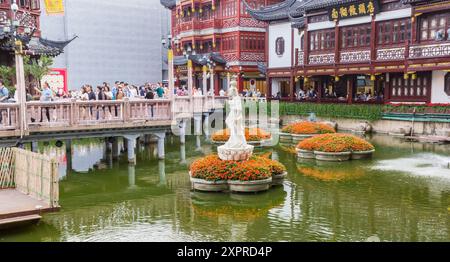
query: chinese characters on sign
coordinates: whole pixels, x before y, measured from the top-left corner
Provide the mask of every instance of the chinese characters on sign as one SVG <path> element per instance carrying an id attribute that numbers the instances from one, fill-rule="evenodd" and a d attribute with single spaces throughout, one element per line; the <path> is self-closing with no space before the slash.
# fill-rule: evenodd
<path id="1" fill-rule="evenodd" d="M 379 4 L 377 0 L 365 0 L 367 1 L 362 1 L 358 3 L 347 5 L 338 6 L 333 8 L 329 10 L 329 17 L 331 21 L 335 21 L 339 20 L 363 16 L 373 15 L 379 13 Z"/>

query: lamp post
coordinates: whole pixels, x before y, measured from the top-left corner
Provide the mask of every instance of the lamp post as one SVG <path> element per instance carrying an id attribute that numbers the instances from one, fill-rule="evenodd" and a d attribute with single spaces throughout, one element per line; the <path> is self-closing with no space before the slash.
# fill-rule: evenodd
<path id="1" fill-rule="evenodd" d="M 168 34 L 167 39 L 163 37 L 161 41 L 164 48 L 165 47 L 168 51 L 168 74 L 169 94 L 168 98 L 171 100 L 173 99 L 174 91 L 174 65 L 173 58 L 174 58 L 172 42 L 172 36 Z"/>
<path id="2" fill-rule="evenodd" d="M 17 20 L 17 12 L 19 11 L 19 7 L 16 0 L 13 0 L 10 8 L 12 12 L 11 19 L 3 28 L 4 33 L 9 35 L 15 52 L 16 78 L 16 91 L 18 95 L 19 109 L 19 122 L 21 138 L 26 134 L 24 133 L 28 130 L 26 119 L 26 97 L 25 76 L 23 58 L 24 53 L 23 48 L 23 44 L 22 40 L 19 36 L 18 28 L 20 27 L 22 21 L 28 18 L 30 14 L 25 13 L 21 20 Z M 29 27 L 25 27 L 24 32 L 26 36 L 31 37 L 34 32 Z"/>
<path id="3" fill-rule="evenodd" d="M 195 51 L 192 50 L 191 46 L 188 46 L 187 51 L 186 49 L 183 53 L 185 56 L 187 60 L 188 78 L 188 93 L 190 98 L 192 97 L 193 91 L 193 66 L 191 58 L 191 56 L 196 54 Z"/>
<path id="4" fill-rule="evenodd" d="M 229 65 L 226 65 L 225 70 L 226 68 L 227 76 L 227 83 L 228 87 L 230 85 L 231 77 L 230 69 L 231 69 Z"/>

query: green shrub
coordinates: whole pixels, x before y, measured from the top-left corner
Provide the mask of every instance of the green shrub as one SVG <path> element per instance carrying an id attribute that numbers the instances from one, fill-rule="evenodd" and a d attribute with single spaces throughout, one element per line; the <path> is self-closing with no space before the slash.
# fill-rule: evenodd
<path id="1" fill-rule="evenodd" d="M 296 115 L 307 116 L 314 112 L 318 117 L 339 118 L 364 119 L 372 121 L 381 119 L 383 112 L 383 106 L 379 105 L 359 105 L 337 104 L 329 104 L 307 103 L 291 103 L 282 102 L 280 105 L 280 115 Z"/>

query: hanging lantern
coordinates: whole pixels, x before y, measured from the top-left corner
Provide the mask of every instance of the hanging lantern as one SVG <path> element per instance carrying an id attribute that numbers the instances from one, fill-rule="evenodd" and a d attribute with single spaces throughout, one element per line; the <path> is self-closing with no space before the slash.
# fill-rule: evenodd
<path id="1" fill-rule="evenodd" d="M 415 80 L 417 79 L 417 74 L 415 73 L 413 74 L 412 75 L 412 79 Z"/>
<path id="2" fill-rule="evenodd" d="M 203 11 L 202 7 L 200 7 L 199 12 L 201 15 L 203 12 Z"/>
<path id="3" fill-rule="evenodd" d="M 341 79 L 340 78 L 339 76 L 335 76 L 335 82 L 337 82 Z"/>
<path id="4" fill-rule="evenodd" d="M 404 79 L 407 80 L 409 79 L 409 75 L 407 74 L 408 73 L 404 74 Z"/>
<path id="5" fill-rule="evenodd" d="M 376 80 L 376 76 L 375 75 L 371 75 L 370 79 L 371 81 L 375 81 Z"/>
<path id="6" fill-rule="evenodd" d="M 308 77 L 304 77 L 304 83 L 307 83 L 309 81 Z"/>
<path id="7" fill-rule="evenodd" d="M 203 44 L 200 45 L 200 50 L 203 50 Z"/>

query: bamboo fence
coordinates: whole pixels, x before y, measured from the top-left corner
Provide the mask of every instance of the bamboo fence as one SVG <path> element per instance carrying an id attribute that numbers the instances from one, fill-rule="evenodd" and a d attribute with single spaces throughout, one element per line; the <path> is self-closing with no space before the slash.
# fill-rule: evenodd
<path id="1" fill-rule="evenodd" d="M 47 204 L 52 208 L 59 207 L 59 179 L 57 162 L 53 159 L 45 155 L 35 153 L 17 148 L 0 148 L 0 189 L 13 188 L 24 194 L 28 195 L 33 198 L 41 201 Z"/>

